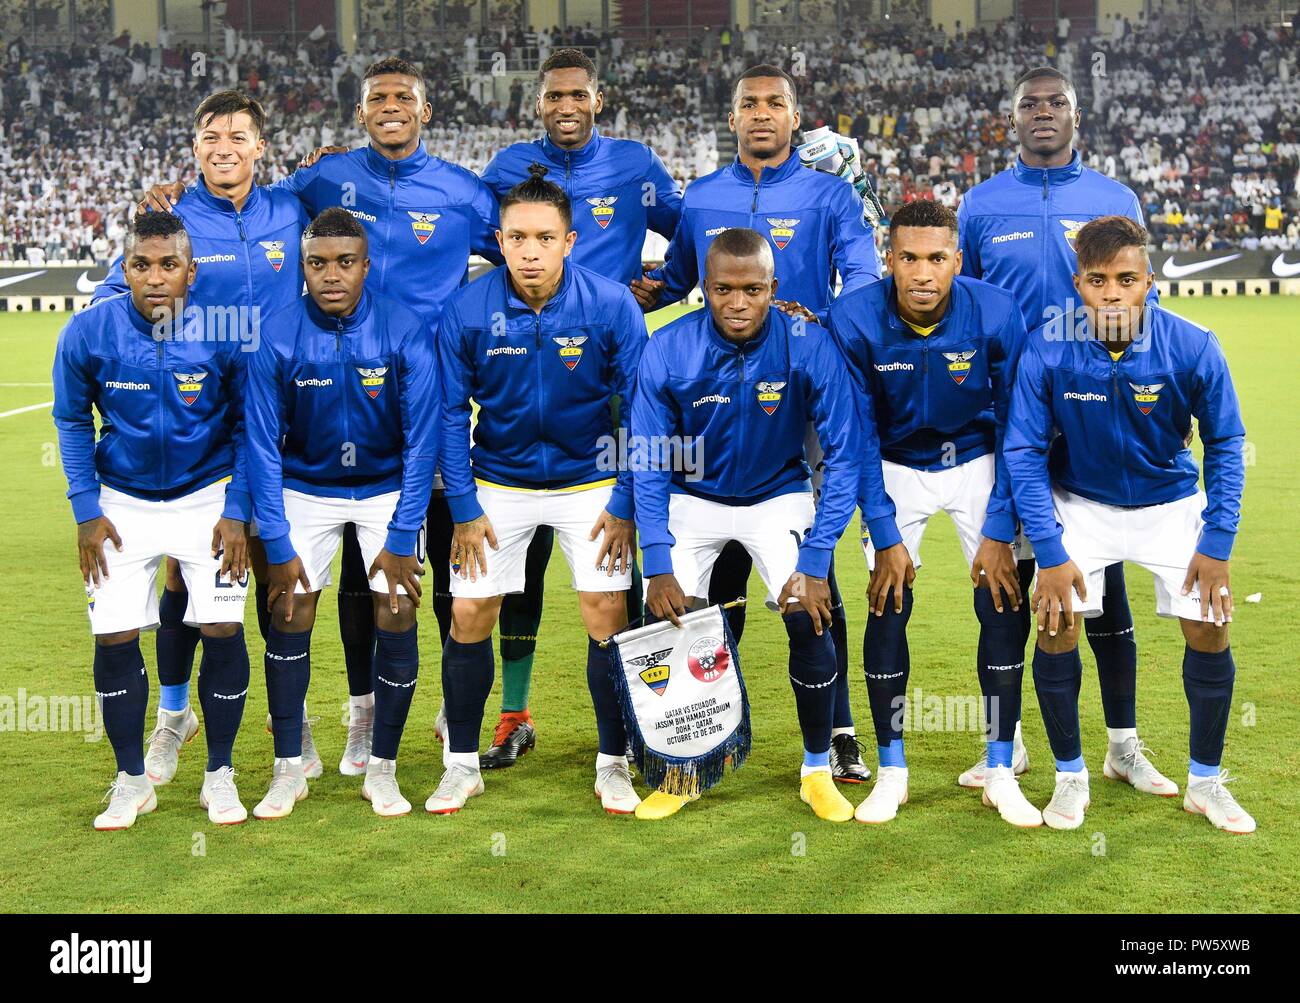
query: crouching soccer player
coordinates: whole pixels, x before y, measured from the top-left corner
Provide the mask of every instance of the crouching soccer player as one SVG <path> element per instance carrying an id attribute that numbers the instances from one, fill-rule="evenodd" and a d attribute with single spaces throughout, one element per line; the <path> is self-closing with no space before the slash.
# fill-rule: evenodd
<path id="1" fill-rule="evenodd" d="M 452 814 L 484 790 L 478 752 L 480 725 L 495 673 L 491 638 L 505 594 L 524 590 L 526 554 L 539 525 L 552 527 L 568 562 L 588 637 L 587 672 L 599 738 L 595 790 L 608 813 L 631 814 L 638 802 L 625 759 L 627 743 L 606 650 L 597 644 L 628 624 L 624 593 L 630 588 L 634 536 L 630 476 L 604 461 L 615 432 L 610 407 L 613 395 L 628 401 L 646 331 L 640 311 L 628 288 L 566 261 L 575 241 L 570 202 L 560 187 L 545 180 L 546 168 L 534 164 L 531 179 L 512 188 L 501 200 L 498 239 L 507 264 L 456 293 L 440 318 L 438 336 L 444 402 L 442 472 L 455 525 L 451 551 L 453 601 L 451 634 L 443 649 L 443 685 L 448 731 L 445 773 L 425 807 L 433 814 Z M 479 408 L 470 449 L 471 398 Z"/>
<path id="2" fill-rule="evenodd" d="M 1055 792 L 1043 815 L 1049 827 L 1079 828 L 1089 805 L 1089 776 L 1081 752 L 1077 703 L 1081 676 L 1076 612 L 1090 618 L 1101 610 L 1105 568 L 1121 560 L 1136 562 L 1154 573 L 1157 614 L 1178 619 L 1186 642 L 1182 675 L 1190 714 L 1190 767 L 1184 807 L 1230 833 L 1250 833 L 1256 824 L 1227 790 L 1228 775 L 1220 766 L 1235 672 L 1227 631 L 1233 607 L 1229 584 L 1229 556 L 1237 532 L 1244 479 L 1244 429 L 1223 352 L 1212 333 L 1145 301 L 1151 284 L 1146 230 L 1128 217 L 1108 216 L 1089 222 L 1078 232 L 1076 285 L 1083 304 L 1081 316 L 1070 314 L 1031 333 L 1020 359 L 1004 450 L 1019 513 L 1040 565 L 1032 601 L 1039 628 L 1032 675 L 1057 768 Z M 1198 491 L 1198 467 L 1184 440 L 1195 417 L 1204 449 L 1205 493 Z M 1124 780 L 1107 759 L 1105 776 Z M 1059 329 L 1073 318 L 1075 331 Z"/>
<path id="3" fill-rule="evenodd" d="M 678 615 L 707 595 L 713 565 L 728 542 L 739 542 L 753 559 L 767 587 L 767 604 L 782 615 L 789 638 L 789 668 L 804 745 L 800 796 L 823 820 L 848 821 L 854 807 L 839 793 L 831 776 L 830 753 L 837 667 L 831 627 L 831 594 L 827 578 L 833 547 L 853 514 L 862 449 L 858 396 L 827 330 L 805 319 L 790 317 L 772 305 L 777 289 L 771 247 L 757 231 L 736 227 L 715 237 L 707 252 L 704 285 L 709 309 L 688 314 L 658 331 L 645 347 L 633 402 L 632 443 L 657 456 L 661 444 L 698 441 L 705 462 L 698 479 L 648 463 L 633 462 L 638 527 L 642 540 L 648 607 L 655 616 L 678 622 Z M 805 428 L 812 421 L 825 454 L 825 479 L 819 503 L 815 507 L 804 450 Z M 677 812 L 689 798 L 659 790 L 640 805 L 638 817 L 661 818 Z"/>
<path id="4" fill-rule="evenodd" d="M 920 544 L 930 517 L 945 511 L 954 522 L 970 573 L 979 628 L 977 667 L 988 728 L 988 764 L 983 800 L 1015 826 L 1041 826 L 1041 814 L 1022 794 L 1012 769 L 1013 738 L 1019 717 L 1025 645 L 1017 616 L 1022 594 L 1012 545 L 1017 531 L 1009 483 L 1001 452 L 1015 361 L 1026 335 L 1020 309 L 1010 293 L 979 280 L 956 277 L 961 267 L 956 214 L 936 202 L 915 201 L 900 208 L 890 226 L 890 279 L 843 294 L 831 307 L 830 327 L 868 401 L 882 456 L 883 478 L 874 470 L 862 478 L 863 545 L 871 572 L 870 607 L 864 638 L 864 665 L 880 760 L 875 787 L 855 812 L 859 822 L 880 823 L 892 820 L 909 794 L 900 709 L 905 700 L 910 666 L 906 629 L 913 607 L 912 579 L 920 561 Z"/>
<path id="5" fill-rule="evenodd" d="M 301 756 L 302 705 L 310 679 L 310 640 L 321 589 L 330 584 L 330 566 L 342 543 L 345 526 L 353 522 L 368 572 L 377 628 L 373 667 L 375 690 L 373 746 L 361 792 L 380 816 L 404 815 L 411 810 L 396 781 L 396 756 L 418 678 L 416 616 L 423 570 L 423 525 L 437 457 L 437 360 L 427 323 L 411 310 L 364 290 L 369 261 L 365 230 L 344 208 L 326 208 L 303 232 L 301 253 L 309 294 L 265 323 L 266 341 L 250 368 L 248 446 L 255 510 L 269 565 L 268 603 L 273 615 L 268 633 L 265 672 L 275 751 L 274 776 L 266 796 L 253 810 L 258 819 L 284 818 L 308 792 Z"/>
<path id="6" fill-rule="evenodd" d="M 231 756 L 248 689 L 249 661 L 241 624 L 247 588 L 246 524 L 251 512 L 243 458 L 243 392 L 245 365 L 240 341 L 208 338 L 200 312 L 185 313 L 185 297 L 197 271 L 183 221 L 167 213 L 137 216 L 125 241 L 124 270 L 129 292 L 105 299 L 72 318 L 59 339 L 54 367 L 54 418 L 78 532 L 78 546 L 95 644 L 94 680 L 118 769 L 107 809 L 94 820 L 96 830 L 124 829 L 157 806 L 154 788 L 145 772 L 143 742 L 149 688 L 139 641 L 140 630 L 159 627 L 156 571 L 167 556 L 177 559 L 189 596 L 186 621 L 201 631 L 203 650 L 198 684 L 209 755 L 199 799 L 214 824 L 240 823 L 248 816 L 235 787 Z M 101 435 L 96 443 L 92 407 L 100 413 Z"/>

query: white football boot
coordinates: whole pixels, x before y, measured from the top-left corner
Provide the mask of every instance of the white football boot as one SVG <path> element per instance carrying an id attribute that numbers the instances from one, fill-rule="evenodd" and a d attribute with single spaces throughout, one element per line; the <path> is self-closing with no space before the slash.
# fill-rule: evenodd
<path id="1" fill-rule="evenodd" d="M 1179 792 L 1177 785 L 1159 772 L 1144 754 L 1152 751 L 1140 739 L 1133 737 L 1121 743 L 1109 743 L 1102 771 L 1107 779 L 1126 781 L 1138 791 L 1165 797 L 1175 797 Z"/>
<path id="2" fill-rule="evenodd" d="M 138 815 L 150 813 L 158 806 L 153 787 L 147 776 L 132 777 L 120 771 L 102 800 L 109 801 L 107 809 L 95 817 L 94 828 L 100 831 L 111 831 L 129 828 L 133 825 Z"/>
<path id="3" fill-rule="evenodd" d="M 409 814 L 412 805 L 401 793 L 397 780 L 395 761 L 370 756 L 365 771 L 365 777 L 361 792 L 363 798 L 370 802 L 375 813 L 382 817 L 394 817 Z"/>
<path id="4" fill-rule="evenodd" d="M 171 713 L 160 708 L 157 713 L 157 725 L 148 738 L 148 748 L 145 759 L 145 774 L 153 785 L 160 786 L 170 783 L 176 774 L 180 747 L 194 738 L 199 728 L 199 721 L 191 706 L 182 711 Z"/>
<path id="5" fill-rule="evenodd" d="M 857 807 L 854 818 L 861 823 L 878 824 L 893 820 L 897 815 L 899 807 L 908 801 L 908 769 L 904 767 L 886 767 L 882 766 L 878 768 L 876 780 L 870 795 Z"/>
<path id="6" fill-rule="evenodd" d="M 625 764 L 617 763 L 597 768 L 594 790 L 605 811 L 610 814 L 633 814 L 641 801 L 633 786 L 629 770 Z"/>
<path id="7" fill-rule="evenodd" d="M 426 801 L 426 811 L 433 814 L 447 815 L 456 813 L 463 807 L 468 799 L 483 794 L 484 788 L 481 770 L 470 767 L 460 763 L 453 763 L 448 765 L 436 790 Z"/>
<path id="8" fill-rule="evenodd" d="M 272 781 L 265 797 L 255 807 L 253 811 L 255 818 L 265 820 L 284 818 L 292 813 L 297 802 L 308 797 L 308 787 L 302 765 L 293 765 L 288 758 L 275 759 Z"/>
<path id="9" fill-rule="evenodd" d="M 979 788 L 984 786 L 986 772 L 988 768 L 987 745 L 985 745 L 984 750 L 978 760 L 971 768 L 960 774 L 957 781 L 960 786 L 968 788 Z M 1018 776 L 1027 772 L 1029 765 L 1028 754 L 1022 740 L 1019 723 L 1015 730 L 1012 761 L 1013 774 Z"/>
<path id="10" fill-rule="evenodd" d="M 1203 815 L 1217 828 L 1233 834 L 1249 834 L 1256 830 L 1255 820 L 1241 807 L 1225 786 L 1236 778 L 1230 777 L 1225 769 L 1217 774 L 1209 777 L 1189 777 L 1187 791 L 1184 797 L 1184 809 L 1190 813 Z"/>
<path id="11" fill-rule="evenodd" d="M 1043 814 L 1027 800 L 1020 787 L 1011 767 L 991 767 L 986 770 L 982 798 L 983 805 L 997 809 L 1004 820 L 1016 827 L 1037 827 L 1043 824 Z"/>
<path id="12" fill-rule="evenodd" d="M 1080 772 L 1057 772 L 1054 793 L 1048 805 L 1042 812 L 1043 820 L 1047 826 L 1055 829 L 1068 830 L 1076 829 L 1082 825 L 1086 811 L 1090 804 L 1089 773 L 1085 770 Z"/>
<path id="13" fill-rule="evenodd" d="M 339 764 L 339 772 L 345 776 L 358 776 L 366 773 L 372 749 L 374 712 L 373 706 L 368 708 L 355 707 L 351 708 L 345 749 Z"/>
<path id="14" fill-rule="evenodd" d="M 247 817 L 247 811 L 240 800 L 234 780 L 236 775 L 233 768 L 226 766 L 212 772 L 205 772 L 199 798 L 200 806 L 207 810 L 210 821 L 215 824 L 226 825 L 243 823 Z"/>
<path id="15" fill-rule="evenodd" d="M 303 774 L 306 779 L 319 779 L 323 774 L 323 764 L 315 745 L 311 730 L 311 725 L 320 721 L 319 717 L 308 717 L 304 708 L 300 752 Z M 266 723 L 266 728 L 269 733 L 273 731 L 273 723 L 272 716 L 268 713 Z"/>

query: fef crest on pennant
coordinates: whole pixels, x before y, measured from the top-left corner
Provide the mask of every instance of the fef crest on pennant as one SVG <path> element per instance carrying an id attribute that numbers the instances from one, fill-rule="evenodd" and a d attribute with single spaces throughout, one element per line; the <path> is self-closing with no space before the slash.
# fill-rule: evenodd
<path id="1" fill-rule="evenodd" d="M 204 372 L 197 373 L 172 373 L 178 384 L 178 391 L 182 400 L 186 406 L 191 406 L 201 393 L 203 386 L 203 381 L 208 374 Z"/>
<path id="2" fill-rule="evenodd" d="M 648 655 L 634 658 L 629 660 L 632 667 L 643 666 L 638 672 L 638 676 L 652 692 L 659 696 L 663 695 L 668 685 L 670 673 L 670 665 L 663 660 L 673 651 L 671 647 L 655 651 Z"/>
<path id="3" fill-rule="evenodd" d="M 970 373 L 972 365 L 970 360 L 976 355 L 978 350 L 952 353 L 943 353 L 944 358 L 948 360 L 948 372 L 956 384 L 961 385 Z"/>
<path id="4" fill-rule="evenodd" d="M 1088 221 L 1083 221 L 1062 219 L 1058 220 L 1064 229 L 1064 236 L 1068 245 L 1072 251 L 1076 251 L 1076 239 L 1079 231 Z"/>
<path id="5" fill-rule="evenodd" d="M 794 228 L 800 221 L 799 219 L 777 218 L 767 218 L 767 222 L 771 228 L 769 232 L 773 242 L 779 250 L 783 250 L 788 243 L 792 240 L 795 234 Z"/>
<path id="6" fill-rule="evenodd" d="M 1159 391 L 1164 387 L 1163 383 L 1145 385 L 1130 383 L 1130 386 L 1134 392 L 1134 398 L 1139 410 L 1145 415 L 1151 412 L 1158 401 Z"/>
<path id="7" fill-rule="evenodd" d="M 266 258 L 275 272 L 279 272 L 283 264 L 285 255 L 283 250 L 285 241 L 263 241 L 259 244 L 264 248 Z"/>
<path id="8" fill-rule="evenodd" d="M 356 371 L 360 374 L 362 388 L 371 399 L 376 399 L 383 388 L 388 367 L 372 368 L 364 368 L 358 367 Z"/>
<path id="9" fill-rule="evenodd" d="M 440 218 L 441 213 L 426 213 L 407 210 L 412 220 L 412 230 L 418 242 L 423 245 L 430 239 L 436 230 L 435 221 Z"/>
<path id="10" fill-rule="evenodd" d="M 574 370 L 580 361 L 583 353 L 582 345 L 588 340 L 588 336 L 566 337 L 555 337 L 551 339 L 559 346 L 559 353 L 561 360 L 570 371 Z"/>
<path id="11" fill-rule="evenodd" d="M 586 199 L 592 207 L 591 212 L 594 219 L 603 230 L 607 227 L 614 217 L 615 213 L 613 206 L 618 199 L 617 195 L 610 197 L 590 197 Z"/>
<path id="12" fill-rule="evenodd" d="M 786 382 L 773 382 L 761 381 L 756 384 L 757 403 L 769 415 L 773 414 L 778 407 L 782 397 L 781 391 L 786 386 Z"/>

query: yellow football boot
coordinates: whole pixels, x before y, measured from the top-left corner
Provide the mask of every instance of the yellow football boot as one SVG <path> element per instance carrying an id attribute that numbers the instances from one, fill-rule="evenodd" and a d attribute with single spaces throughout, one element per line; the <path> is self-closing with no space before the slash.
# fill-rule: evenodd
<path id="1" fill-rule="evenodd" d="M 801 778 L 800 792 L 801 800 L 810 805 L 819 818 L 835 822 L 844 822 L 854 818 L 854 809 L 851 803 L 839 793 L 829 770 L 818 770 Z"/>

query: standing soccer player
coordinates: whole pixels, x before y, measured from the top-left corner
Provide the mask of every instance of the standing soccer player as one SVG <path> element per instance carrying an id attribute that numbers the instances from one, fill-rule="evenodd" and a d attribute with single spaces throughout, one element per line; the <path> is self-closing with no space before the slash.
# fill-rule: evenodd
<path id="1" fill-rule="evenodd" d="M 956 215 L 938 203 L 918 199 L 899 208 L 890 225 L 889 279 L 840 296 L 831 307 L 830 327 L 872 409 L 867 436 L 878 435 L 884 476 L 874 470 L 862 477 L 863 546 L 872 575 L 864 647 L 866 682 L 876 732 L 880 767 L 872 793 L 855 811 L 859 822 L 890 822 L 908 798 L 908 771 L 901 725 L 911 664 L 906 630 L 913 608 L 912 580 L 920 563 L 920 545 L 929 519 L 941 511 L 952 517 L 969 569 L 979 630 L 977 669 L 988 725 L 988 770 L 983 799 L 1014 826 L 1041 826 L 1041 815 L 1022 794 L 1012 769 L 1013 735 L 1018 724 L 1025 644 L 1017 614 L 1022 595 L 1013 550 L 1017 522 L 1001 451 L 1015 363 L 1026 335 L 1019 307 L 1010 293 L 987 283 L 956 275 L 961 266 Z"/>
<path id="2" fill-rule="evenodd" d="M 308 217 L 292 194 L 254 183 L 254 170 L 265 152 L 266 113 L 259 102 L 242 92 L 227 90 L 208 95 L 195 110 L 193 148 L 199 176 L 192 185 L 157 186 L 146 200 L 150 209 L 174 212 L 185 225 L 198 269 L 187 302 L 213 310 L 210 316 L 224 319 L 232 337 L 240 337 L 255 351 L 264 318 L 302 295 L 302 273 L 298 256 L 299 239 Z M 166 561 L 166 583 L 160 604 L 156 646 L 160 692 L 157 724 L 150 737 L 145 769 L 155 786 L 169 783 L 176 771 L 179 749 L 197 732 L 198 720 L 189 703 L 189 684 L 200 631 L 184 621 L 189 598 L 177 561 Z M 259 630 L 266 637 L 264 552 L 256 535 L 247 541 L 255 583 Z M 95 302 L 128 289 L 123 258 L 118 258 L 91 301 Z M 303 752 L 309 775 L 318 777 L 322 770 L 309 727 L 305 727 Z"/>
<path id="3" fill-rule="evenodd" d="M 1091 618 L 1100 613 L 1105 567 L 1129 559 L 1153 572 L 1157 615 L 1178 619 L 1186 642 L 1182 676 L 1190 714 L 1190 766 L 1184 807 L 1229 833 L 1252 833 L 1256 823 L 1229 792 L 1221 760 L 1236 670 L 1227 635 L 1233 607 L 1229 583 L 1229 558 L 1238 528 L 1244 479 L 1244 435 L 1236 395 L 1222 350 L 1214 334 L 1146 301 L 1152 282 L 1145 229 L 1126 216 L 1108 216 L 1087 223 L 1078 233 L 1076 285 L 1083 307 L 1030 333 L 1017 375 L 1004 451 L 1019 511 L 1040 565 L 1032 601 L 1038 627 L 1033 676 L 1057 771 L 1054 795 L 1042 814 L 1049 827 L 1079 828 L 1089 805 L 1089 775 L 1082 755 L 1077 704 L 1081 678 L 1076 614 Z M 1204 449 L 1204 493 L 1198 487 L 1200 472 L 1185 440 L 1194 418 Z"/>
<path id="4" fill-rule="evenodd" d="M 1010 120 L 1020 142 L 1015 166 L 974 187 L 963 197 L 958 213 L 964 273 L 1010 290 L 1020 304 L 1026 327 L 1031 329 L 1060 314 L 1072 312 L 1078 303 L 1073 282 L 1077 233 L 1087 220 L 1115 213 L 1143 223 L 1137 196 L 1127 186 L 1085 167 L 1073 145 L 1081 115 L 1072 83 L 1052 66 L 1028 70 L 1015 82 Z M 1149 762 L 1136 731 L 1137 652 L 1122 563 L 1107 569 L 1103 614 L 1089 621 L 1086 634 L 1095 656 L 1108 735 L 1107 770 L 1146 793 L 1173 796 L 1178 789 Z M 957 780 L 964 787 L 982 787 L 986 762 L 983 757 Z M 1015 735 L 1014 770 L 1019 774 L 1029 767 L 1019 727 Z M 1020 567 L 1022 589 L 1027 589 L 1034 565 L 1026 558 Z M 1022 633 L 1027 641 L 1031 627 L 1028 606 L 1021 606 Z"/>
<path id="5" fill-rule="evenodd" d="M 879 280 L 880 268 L 872 228 L 864 221 L 863 202 L 851 186 L 832 174 L 803 168 L 790 140 L 800 124 L 794 81 L 778 66 L 758 65 L 744 71 L 735 83 L 729 123 L 737 138 L 738 156 L 733 163 L 692 183 L 683 197 L 681 222 L 668 249 L 664 265 L 631 284 L 644 310 L 680 300 L 699 282 L 702 286 L 707 249 L 718 234 L 736 227 L 755 229 L 770 242 L 782 300 L 798 304 L 824 325 L 838 274 L 843 292 Z M 831 565 L 830 576 L 834 616 L 831 630 L 838 660 L 833 771 L 837 780 L 862 783 L 869 775 L 862 763 L 849 704 L 847 625 Z M 733 545 L 719 559 L 709 591 L 710 603 L 725 602 L 745 593 L 752 563 L 743 548 Z M 742 606 L 727 613 L 738 645 L 745 627 Z"/>
<path id="6" fill-rule="evenodd" d="M 98 830 L 124 829 L 157 806 L 154 785 L 146 772 L 143 742 L 149 688 L 139 641 L 140 630 L 159 626 L 156 572 L 166 556 L 176 559 L 189 596 L 186 620 L 201 634 L 204 651 L 198 680 L 209 756 L 199 799 L 214 824 L 233 824 L 247 818 L 233 781 L 232 754 L 248 687 L 249 663 L 242 625 L 247 579 L 246 525 L 251 512 L 243 455 L 244 343 L 236 338 L 214 337 L 201 311 L 186 311 L 187 292 L 197 272 L 183 220 L 168 213 L 137 216 L 125 241 L 124 272 L 130 293 L 103 299 L 71 320 L 59 338 L 53 373 L 55 400 L 53 412 L 77 530 L 78 547 L 95 647 L 94 677 L 105 726 L 119 768 L 106 809 L 93 822 Z M 92 409 L 101 417 L 101 433 L 97 442 Z"/>
<path id="7" fill-rule="evenodd" d="M 642 249 L 650 229 L 671 240 L 680 214 L 681 192 L 654 151 L 643 143 L 601 136 L 594 123 L 604 104 L 594 62 L 579 50 L 565 47 L 554 52 L 541 66 L 536 108 L 545 132 L 538 140 L 513 144 L 496 155 L 483 173 L 483 180 L 500 197 L 528 178 L 530 165 L 540 161 L 577 210 L 572 226 L 577 236 L 569 261 L 626 286 L 642 274 Z M 502 696 L 501 714 L 490 749 L 480 758 L 484 768 L 510 767 L 537 739 L 528 699 L 537 632 L 540 626 L 545 572 L 553 546 L 553 530 L 543 525 L 535 534 L 526 559 L 524 592 L 505 596 L 500 613 Z M 632 587 L 627 594 L 630 620 L 642 616 L 640 574 L 634 562 Z"/>
<path id="8" fill-rule="evenodd" d="M 501 201 L 500 247 L 507 264 L 456 294 L 441 317 L 438 335 L 444 399 L 443 472 L 455 525 L 451 554 L 454 623 L 443 651 L 443 688 L 449 734 L 443 778 L 425 806 L 433 814 L 451 814 L 484 790 L 478 746 L 484 706 L 493 681 L 492 633 L 505 595 L 524 589 L 526 554 L 538 526 L 552 526 L 568 562 L 588 638 L 586 671 L 598 730 L 595 791 L 607 812 L 626 815 L 638 805 L 625 757 L 627 741 L 606 650 L 598 645 L 628 624 L 625 593 L 630 587 L 635 538 L 630 475 L 605 469 L 601 459 L 628 420 L 625 406 L 617 429 L 610 411 L 614 395 L 628 402 L 646 333 L 643 316 L 627 287 L 565 261 L 576 241 L 569 198 L 535 165 L 532 178 L 510 190 Z M 471 400 L 479 406 L 471 450 Z"/>
<path id="9" fill-rule="evenodd" d="M 365 229 L 343 208 L 325 210 L 304 231 L 301 250 L 309 295 L 273 316 L 250 372 L 248 446 L 255 509 L 269 564 L 269 602 L 274 616 L 268 632 L 265 673 L 275 746 L 274 776 L 266 797 L 253 809 L 256 818 L 284 818 L 308 792 L 300 752 L 301 707 L 310 680 L 310 639 L 321 588 L 330 584 L 330 566 L 342 543 L 345 526 L 355 524 L 371 591 L 377 639 L 374 655 L 374 740 L 361 792 L 381 817 L 410 812 L 396 780 L 396 756 L 418 676 L 416 616 L 424 557 L 421 537 L 437 456 L 437 360 L 427 323 L 418 314 L 366 288 L 370 266 Z"/>
<path id="10" fill-rule="evenodd" d="M 854 808 L 837 790 L 831 772 L 832 725 L 838 668 L 830 632 L 832 599 L 828 578 L 833 550 L 854 510 L 862 452 L 879 470 L 878 446 L 862 444 L 857 396 L 829 332 L 802 317 L 792 317 L 771 305 L 778 288 L 770 244 L 752 228 L 732 228 L 713 241 L 705 257 L 707 310 L 692 312 L 657 331 L 644 351 L 633 404 L 632 441 L 656 456 L 665 442 L 698 442 L 707 463 L 698 481 L 651 464 L 634 463 L 637 520 L 642 542 L 650 613 L 673 621 L 706 594 L 714 563 L 728 542 L 737 541 L 756 562 L 767 589 L 767 605 L 781 614 L 789 639 L 789 668 L 803 741 L 800 795 L 820 819 L 848 821 Z M 819 502 L 815 505 L 804 451 L 805 429 L 813 422 L 825 456 L 825 481 Z M 660 790 L 640 804 L 638 818 L 662 818 L 676 813 L 690 798 Z"/>

